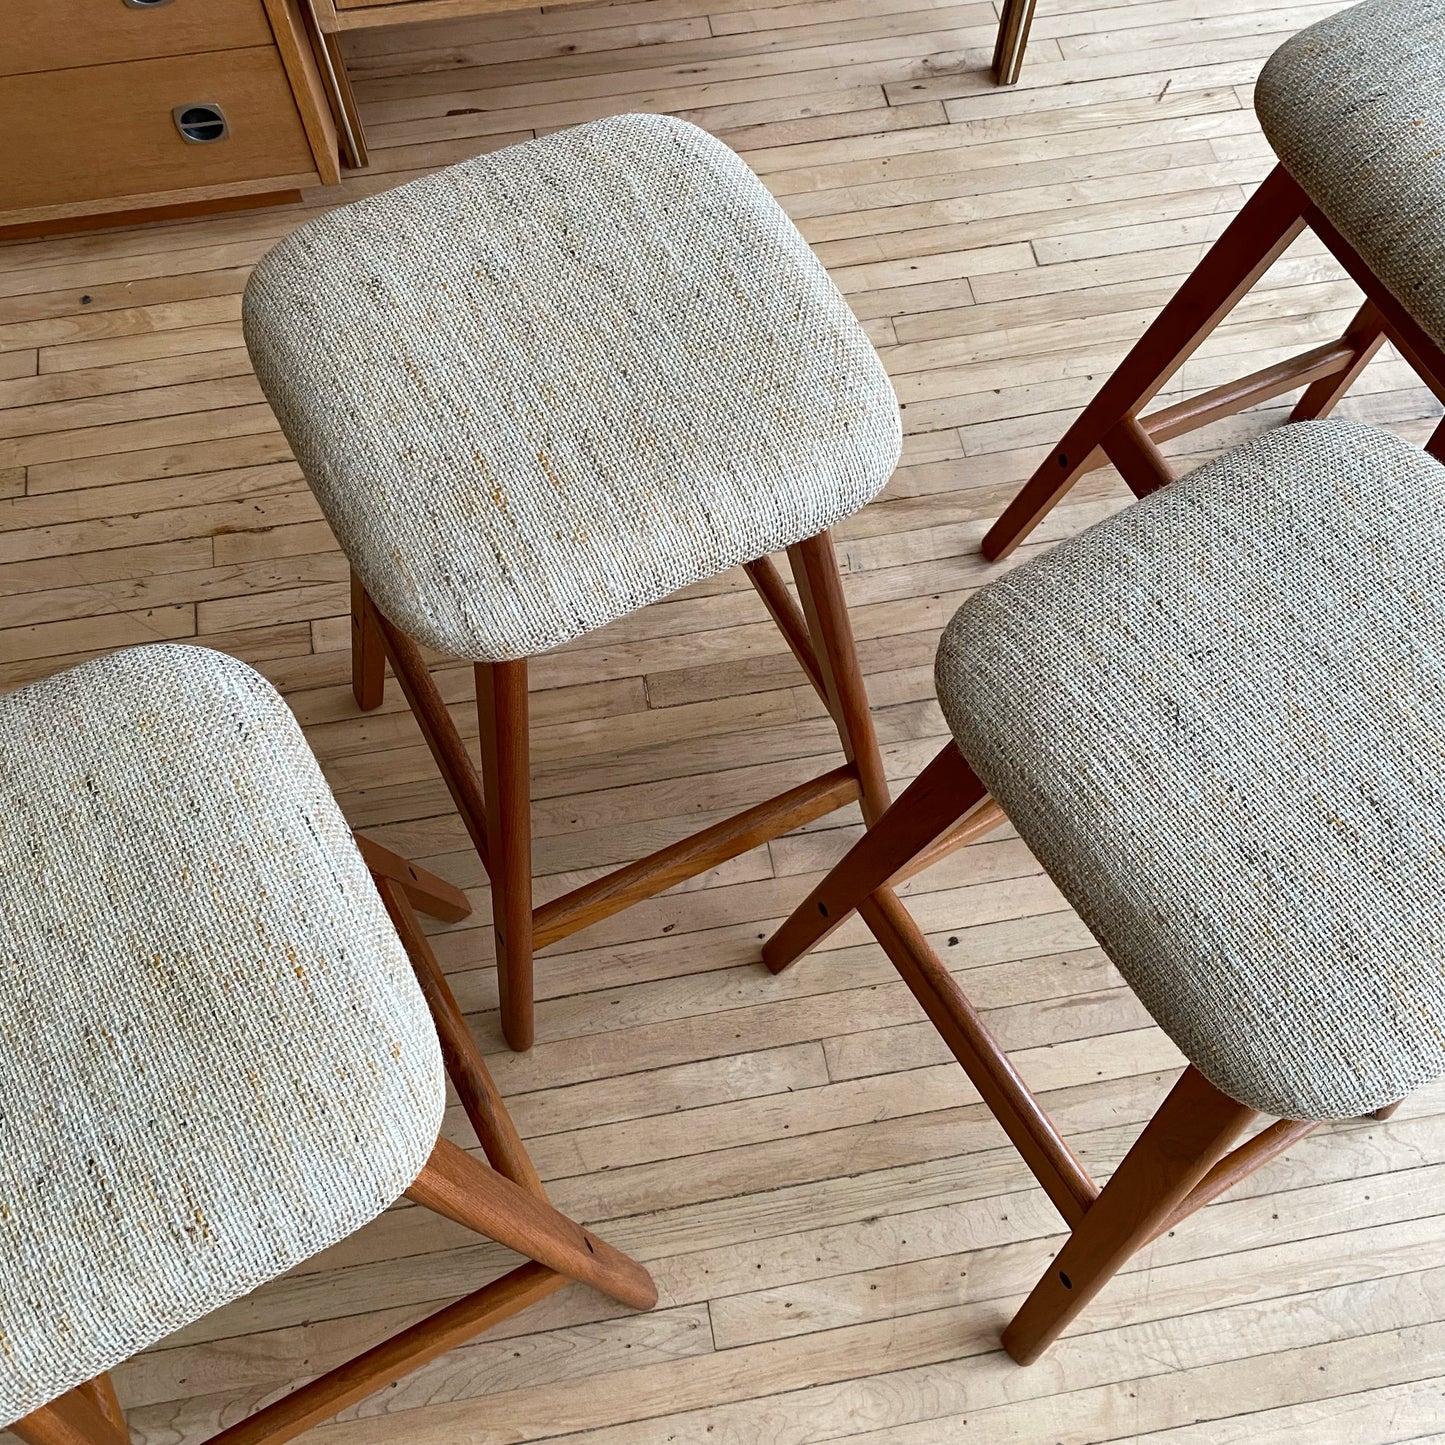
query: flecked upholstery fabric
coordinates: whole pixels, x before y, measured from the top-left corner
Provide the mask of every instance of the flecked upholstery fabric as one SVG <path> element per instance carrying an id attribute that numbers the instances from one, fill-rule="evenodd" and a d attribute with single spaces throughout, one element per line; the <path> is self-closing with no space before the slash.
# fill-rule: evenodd
<path id="1" fill-rule="evenodd" d="M 1273 1116 L 1314 1119 L 1358 1115 L 1400 1098 L 1445 1072 L 1445 490 L 1445 468 L 1394 436 L 1344 422 L 1280 427 L 981 589 L 950 621 L 936 659 L 937 690 L 958 746 L 1163 1029 L 1216 1087 Z"/>
<path id="2" fill-rule="evenodd" d="M 667 116 L 624 114 L 473 159 L 326 215 L 284 240 L 257 267 L 244 296 L 245 337 L 265 392 L 340 542 L 381 610 L 413 637 L 451 655 L 484 661 L 521 658 L 553 647 L 703 578 L 815 534 L 870 501 L 894 469 L 902 436 L 895 396 L 865 333 L 791 222 L 737 155 L 696 127 Z"/>
<path id="3" fill-rule="evenodd" d="M 1256 111 L 1267 137 L 1287 170 L 1433 340 L 1445 346 L 1445 0 L 1367 0 L 1306 28 L 1279 48 L 1264 66 L 1255 91 Z"/>
<path id="4" fill-rule="evenodd" d="M 404 952 L 296 721 L 271 686 L 241 662 L 195 647 L 154 645 L 93 661 L 0 699 L 0 1426 L 11 1421 L 345 1237 L 396 1199 L 420 1171 L 438 1135 L 445 1093 L 438 1042 Z"/>

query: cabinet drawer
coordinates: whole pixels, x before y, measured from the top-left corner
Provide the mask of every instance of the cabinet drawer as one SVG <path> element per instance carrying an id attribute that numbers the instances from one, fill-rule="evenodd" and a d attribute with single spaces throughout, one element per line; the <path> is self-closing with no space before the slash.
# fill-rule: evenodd
<path id="1" fill-rule="evenodd" d="M 281 61 L 270 45 L 218 53 L 150 60 L 0 78 L 0 209 L 16 210 L 261 179 L 314 176 L 315 165 Z M 220 106 L 230 131 L 226 138 L 207 144 L 189 144 L 176 129 L 172 108 L 200 102 Z"/>
<path id="2" fill-rule="evenodd" d="M 4 39 L 0 46 L 0 76 L 271 44 L 271 33 L 262 0 L 173 0 L 136 9 L 120 0 L 3 0 Z"/>

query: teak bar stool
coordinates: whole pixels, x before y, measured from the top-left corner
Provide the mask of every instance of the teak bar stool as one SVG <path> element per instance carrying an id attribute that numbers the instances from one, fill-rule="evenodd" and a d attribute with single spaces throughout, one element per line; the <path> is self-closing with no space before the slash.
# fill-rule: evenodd
<path id="1" fill-rule="evenodd" d="M 261 261 L 244 294 L 245 337 L 265 392 L 354 570 L 353 690 L 361 708 L 379 705 L 388 658 L 491 879 L 503 1030 L 516 1050 L 533 1041 L 533 951 L 855 799 L 872 821 L 889 801 L 828 528 L 875 496 L 896 464 L 902 432 L 892 387 L 864 332 L 791 222 L 737 155 L 696 127 L 666 116 L 630 115 L 599 121 L 480 157 L 331 213 L 296 232 Z M 741 563 L 839 727 L 847 764 L 535 909 L 532 899 L 526 659 Z M 474 661 L 481 742 L 480 781 L 416 644 Z M 766 554 L 787 548 L 802 600 L 800 611 Z"/>
<path id="2" fill-rule="evenodd" d="M 225 1445 L 265 1445 L 289 1439 L 575 1278 L 637 1308 L 656 1301 L 647 1271 L 552 1208 L 415 920 L 413 905 L 448 920 L 468 911 L 459 891 L 365 839 L 355 843 L 294 718 L 270 685 L 241 663 L 202 648 L 155 645 L 93 661 L 0 699 L 0 1237 L 0 1423 L 31 1445 L 127 1445 L 130 1436 L 107 1370 L 341 1240 L 403 1195 L 529 1257 L 520 1267 L 212 1437 Z M 439 1136 L 449 1073 L 492 1167 Z"/>
<path id="3" fill-rule="evenodd" d="M 1445 400 L 1445 0 L 1368 0 L 1307 28 L 1280 47 L 1265 65 L 1255 91 L 1256 114 L 1280 162 L 983 539 L 983 552 L 993 560 L 1009 554 L 1066 493 L 1080 474 L 1112 462 L 1137 497 L 1174 478 L 1158 444 L 1304 385 L 1292 422 L 1326 417 L 1388 338 L 1440 399 Z M 1340 340 L 1143 416 L 1144 408 L 1305 228 L 1312 228 L 1367 295 Z M 1445 459 L 1444 421 L 1427 444 L 1431 454 Z"/>
<path id="4" fill-rule="evenodd" d="M 777 972 L 858 909 L 1073 1231 L 1003 1338 L 1021 1363 L 1034 1361 L 1133 1253 L 1326 1120 L 1389 1111 L 1404 1095 L 1445 1073 L 1445 588 L 1445 467 L 1391 435 L 1341 421 L 1277 428 L 982 589 L 957 612 L 940 643 L 935 678 L 951 741 L 766 945 L 765 960 Z M 984 796 L 995 799 L 1153 1016 L 1192 1062 L 1102 1191 L 1089 1178 L 890 888 Z M 1232 1151 L 1259 1111 L 1278 1120 Z"/>

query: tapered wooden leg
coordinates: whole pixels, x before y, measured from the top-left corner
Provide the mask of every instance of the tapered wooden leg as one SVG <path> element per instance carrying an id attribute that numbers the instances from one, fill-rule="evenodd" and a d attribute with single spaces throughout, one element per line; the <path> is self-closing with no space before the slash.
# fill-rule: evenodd
<path id="1" fill-rule="evenodd" d="M 1133 1253 L 1146 1243 L 1224 1154 L 1253 1119 L 1256 1112 L 1221 1093 L 1191 1066 L 1186 1070 L 1005 1331 L 1002 1339 L 1007 1352 L 1022 1365 L 1032 1363 L 1070 1324 Z"/>
<path id="2" fill-rule="evenodd" d="M 860 804 L 866 823 L 873 824 L 889 806 L 890 795 L 856 651 L 831 535 L 825 531 L 789 549 L 789 556 L 830 710 L 835 720 L 846 757 L 857 770 L 862 793 Z"/>
<path id="3" fill-rule="evenodd" d="M 745 565 L 744 569 L 814 689 L 825 704 L 831 706 L 827 688 L 822 676 L 806 620 L 769 557 L 764 557 Z"/>
<path id="4" fill-rule="evenodd" d="M 1375 1111 L 1372 1116 L 1375 1120 L 1383 1122 L 1393 1117 L 1403 1102 L 1403 1100 L 1396 1101 Z"/>
<path id="5" fill-rule="evenodd" d="M 530 1048 L 534 1040 L 532 879 L 527 662 L 478 663 L 475 670 L 486 816 L 488 867 L 491 882 L 496 955 L 502 1028 L 509 1045 L 520 1052 Z"/>
<path id="6" fill-rule="evenodd" d="M 486 811 L 480 782 L 465 745 L 419 648 L 408 636 L 383 616 L 368 599 L 365 606 L 383 641 L 387 655 L 410 708 L 480 858 L 487 867 Z"/>
<path id="7" fill-rule="evenodd" d="M 648 1310 L 656 1303 L 657 1291 L 646 1269 L 529 1192 L 483 1164 L 445 1139 L 440 1138 L 421 1175 L 406 1191 L 409 1198 L 579 1282 L 590 1285 L 629 1307 Z"/>
<path id="8" fill-rule="evenodd" d="M 499 1094 L 457 1002 L 437 962 L 426 935 L 420 927 L 401 885 L 388 878 L 377 878 L 378 889 L 406 949 L 437 1028 L 446 1069 L 492 1168 L 537 1196 L 546 1198 L 542 1183 Z"/>
<path id="9" fill-rule="evenodd" d="M 454 885 L 361 834 L 355 834 L 354 838 L 365 862 L 374 879 L 389 879 L 400 886 L 412 907 L 446 922 L 457 922 L 471 914 L 471 906 L 466 894 Z"/>
<path id="10" fill-rule="evenodd" d="M 884 886 L 863 900 L 858 909 L 896 969 L 1065 1220 L 1071 1227 L 1078 1224 L 1099 1193 L 1089 1176 L 986 1027 L 965 994 L 892 891 Z"/>
<path id="11" fill-rule="evenodd" d="M 364 587 L 354 570 L 351 575 L 352 643 L 352 691 L 357 704 L 363 711 L 379 707 L 384 698 L 385 674 L 385 652 L 380 631 Z"/>
<path id="12" fill-rule="evenodd" d="M 1426 443 L 1425 450 L 1432 456 L 1445 464 L 1445 419 L 1441 420 Z"/>
<path id="13" fill-rule="evenodd" d="M 1367 299 L 1347 327 L 1342 339 L 1353 350 L 1353 358 L 1347 367 L 1336 375 L 1322 378 L 1309 385 L 1291 412 L 1290 422 L 1301 422 L 1326 417 L 1344 396 L 1379 350 L 1385 339 L 1385 319 L 1373 300 Z"/>
<path id="14" fill-rule="evenodd" d="M 765 944 L 762 957 L 769 970 L 778 974 L 840 926 L 869 894 L 897 878 L 919 854 L 950 831 L 958 820 L 984 797 L 984 788 L 953 743 L 949 742 L 879 820 L 873 825 Z"/>
<path id="15" fill-rule="evenodd" d="M 109 1374 L 101 1374 L 78 1388 L 91 1402 L 111 1426 L 119 1442 L 129 1442 L 130 1434 L 122 1407 Z"/>
<path id="16" fill-rule="evenodd" d="M 10 1431 L 27 1445 L 129 1445 L 130 1435 L 116 1401 L 114 1407 L 116 1419 L 111 1414 L 114 1393 L 106 1376 L 104 1386 L 92 1381 L 71 1390 L 9 1426 Z"/>
<path id="17" fill-rule="evenodd" d="M 1125 418 L 1136 416 L 1304 228 L 1307 199 L 1284 169 L 1277 165 L 1073 425 L 986 535 L 982 552 L 992 560 L 1007 556 L 1069 490 L 1083 464 Z"/>
<path id="18" fill-rule="evenodd" d="M 1037 0 L 1004 0 L 1004 4 L 992 64 L 994 82 L 1001 86 L 1015 84 L 1019 77 Z"/>

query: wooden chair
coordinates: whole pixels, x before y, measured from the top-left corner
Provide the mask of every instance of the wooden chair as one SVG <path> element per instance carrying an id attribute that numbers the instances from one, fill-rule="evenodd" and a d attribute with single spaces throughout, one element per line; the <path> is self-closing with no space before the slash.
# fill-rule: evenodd
<path id="1" fill-rule="evenodd" d="M 1445 785 L 1430 764 L 1445 712 L 1434 666 L 1411 661 L 1445 646 L 1445 468 L 1392 436 L 1337 421 L 1276 429 L 983 589 L 961 608 L 942 638 L 937 664 L 938 693 L 954 737 L 764 946 L 764 962 L 778 973 L 858 911 L 1058 1209 L 1071 1235 L 1002 1338 L 1019 1363 L 1035 1361 L 1133 1253 L 1330 1118 L 1389 1115 L 1401 1097 L 1445 1072 L 1445 1004 L 1438 900 L 1445 883 Z M 1191 1063 L 1102 1191 L 1070 1149 L 892 890 L 961 827 L 988 815 L 999 804 L 1154 1017 Z M 1276 1120 L 1240 1143 L 1259 1112 Z"/>
<path id="2" fill-rule="evenodd" d="M 1445 91 L 1445 18 L 1424 27 L 1414 0 L 1376 0 L 1336 14 L 1293 37 L 1266 64 L 1256 88 L 1256 110 L 1280 162 L 988 532 L 982 550 L 991 560 L 1007 556 L 1085 473 L 1112 462 L 1136 496 L 1143 496 L 1175 475 L 1159 444 L 1304 386 L 1289 420 L 1321 419 L 1330 413 L 1388 339 L 1438 397 L 1445 401 L 1445 287 L 1439 260 L 1445 246 L 1445 117 L 1438 100 Z M 1307 227 L 1317 235 L 1365 293 L 1364 302 L 1339 339 L 1145 415 L 1147 405 Z M 1427 444 L 1434 456 L 1445 457 L 1444 421 Z"/>
<path id="3" fill-rule="evenodd" d="M 379 706 L 389 660 L 490 879 L 503 1029 L 513 1049 L 534 1039 L 533 956 L 538 949 L 853 800 L 873 820 L 889 800 L 828 528 L 875 495 L 893 469 L 902 437 L 896 400 L 868 339 L 790 221 L 739 159 L 701 130 L 665 116 L 621 116 L 486 155 L 316 220 L 269 253 L 250 280 L 244 306 L 247 343 L 265 390 L 353 567 L 353 681 L 359 707 Z M 740 563 L 838 727 L 844 764 L 543 905 L 533 907 L 528 752 L 528 658 Z M 481 756 L 479 777 L 417 644 L 474 662 Z M 794 602 L 768 555 L 786 549 L 802 603 Z"/>
<path id="4" fill-rule="evenodd" d="M 552 1207 L 412 910 L 454 922 L 469 912 L 461 891 L 366 838 L 352 839 L 294 719 L 269 684 L 238 662 L 196 647 L 156 646 L 114 654 L 0 699 L 0 728 L 8 740 L 43 739 L 0 769 L 0 911 L 14 926 L 0 1000 L 0 1320 L 0 1423 L 30 1445 L 125 1445 L 131 1436 L 107 1372 L 116 1363 L 343 1238 L 401 1195 L 520 1253 L 527 1262 L 211 1437 L 225 1445 L 271 1445 L 291 1438 L 576 1279 L 633 1308 L 650 1308 L 657 1294 L 645 1269 Z M 438 1135 L 449 1076 L 488 1163 Z"/>

